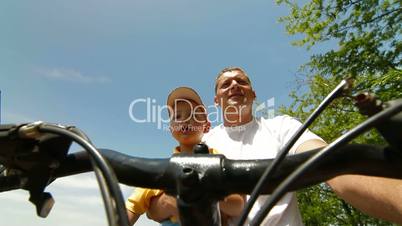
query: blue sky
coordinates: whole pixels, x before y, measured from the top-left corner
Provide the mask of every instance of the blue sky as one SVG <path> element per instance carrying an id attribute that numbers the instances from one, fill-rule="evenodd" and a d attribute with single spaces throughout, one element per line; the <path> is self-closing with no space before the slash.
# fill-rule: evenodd
<path id="1" fill-rule="evenodd" d="M 254 1 L 226 0 L 219 1 L 151 0 L 133 1 L 79 0 L 63 1 L 44 0 L 40 1 L 1 1 L 0 6 L 0 78 L 2 123 L 15 123 L 39 120 L 74 125 L 84 130 L 98 147 L 106 147 L 132 155 L 146 157 L 168 157 L 175 143 L 168 132 L 158 129 L 156 123 L 135 123 L 129 117 L 129 107 L 132 101 L 142 98 L 152 98 L 156 105 L 164 105 L 169 91 L 178 86 L 190 86 L 197 90 L 207 105 L 213 105 L 214 81 L 217 73 L 226 66 L 242 66 L 250 75 L 259 102 L 275 97 L 275 106 L 290 104 L 288 93 L 293 88 L 298 67 L 307 61 L 312 53 L 289 44 L 295 37 L 287 37 L 283 24 L 277 22 L 278 17 L 288 14 L 286 8 L 274 5 L 274 1 L 258 0 Z M 32 205 L 26 201 L 27 194 L 20 192 L 0 194 L 0 209 L 6 209 L 10 206 L 18 206 L 18 210 L 0 211 L 0 217 L 5 225 L 61 225 L 66 224 L 87 225 L 96 219 L 96 225 L 106 225 L 100 199 L 96 198 L 96 184 L 91 176 L 84 175 L 61 180 L 60 185 L 54 184 L 54 193 L 61 192 L 62 201 L 56 201 L 55 211 L 45 220 L 37 218 Z M 145 105 L 137 105 L 134 112 L 141 117 L 146 114 Z M 68 202 L 73 203 L 73 198 L 85 200 L 92 199 L 84 204 L 68 206 Z M 94 186 L 81 190 L 76 187 L 91 179 Z M 152 225 L 148 221 L 142 220 L 141 225 Z M 129 194 L 130 188 L 124 187 L 125 195 Z"/>

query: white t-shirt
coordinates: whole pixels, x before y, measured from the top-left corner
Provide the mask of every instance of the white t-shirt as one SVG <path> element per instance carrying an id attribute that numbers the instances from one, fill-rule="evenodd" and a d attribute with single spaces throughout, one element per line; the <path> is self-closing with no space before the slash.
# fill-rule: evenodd
<path id="1" fill-rule="evenodd" d="M 209 147 L 216 149 L 230 159 L 270 159 L 274 158 L 301 125 L 301 123 L 290 116 L 284 115 L 270 119 L 260 118 L 255 118 L 250 122 L 241 126 L 231 127 L 226 127 L 222 124 L 214 128 L 208 133 L 204 135 L 203 139 Z M 296 226 L 303 225 L 297 203 L 296 197 L 294 193 L 287 193 L 269 213 L 264 220 L 262 225 L 277 226 Z M 262 195 L 257 200 L 248 217 L 249 220 L 253 218 L 261 207 L 268 196 Z M 310 131 L 306 131 L 294 145 L 296 147 L 308 140 L 315 139 L 321 139 Z"/>

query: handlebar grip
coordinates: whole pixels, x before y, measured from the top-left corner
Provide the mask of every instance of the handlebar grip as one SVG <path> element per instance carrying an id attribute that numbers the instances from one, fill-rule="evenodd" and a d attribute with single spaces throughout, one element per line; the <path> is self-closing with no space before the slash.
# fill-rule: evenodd
<path id="1" fill-rule="evenodd" d="M 166 188 L 167 183 L 173 185 L 175 181 L 167 181 L 163 177 L 169 165 L 169 159 L 149 159 L 133 157 L 122 153 L 107 149 L 98 149 L 101 154 L 112 167 L 119 181 L 120 182 L 130 186 L 151 187 L 159 187 Z M 93 170 L 91 164 L 89 156 L 87 152 L 82 151 L 70 154 L 69 154 L 63 162 L 61 162 L 60 167 L 55 171 L 54 176 L 59 177 L 67 176 L 91 171 Z"/>

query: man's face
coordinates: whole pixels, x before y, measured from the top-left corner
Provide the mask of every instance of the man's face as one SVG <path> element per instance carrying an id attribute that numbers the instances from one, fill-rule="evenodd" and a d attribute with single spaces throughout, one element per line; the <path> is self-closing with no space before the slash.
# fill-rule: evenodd
<path id="1" fill-rule="evenodd" d="M 215 97 L 215 102 L 223 108 L 234 106 L 232 107 L 239 107 L 243 106 L 252 105 L 253 102 L 256 96 L 252 88 L 248 77 L 238 70 L 232 70 L 234 71 L 229 71 L 222 74 L 219 78 L 217 82 L 217 89 Z"/>

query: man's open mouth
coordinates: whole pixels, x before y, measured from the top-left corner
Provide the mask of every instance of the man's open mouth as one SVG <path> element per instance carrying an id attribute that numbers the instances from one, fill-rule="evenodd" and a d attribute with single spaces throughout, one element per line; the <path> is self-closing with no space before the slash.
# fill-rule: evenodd
<path id="1" fill-rule="evenodd" d="M 237 94 L 233 94 L 229 96 L 229 98 L 236 97 L 243 97 L 245 96 L 241 93 L 235 93 Z"/>

